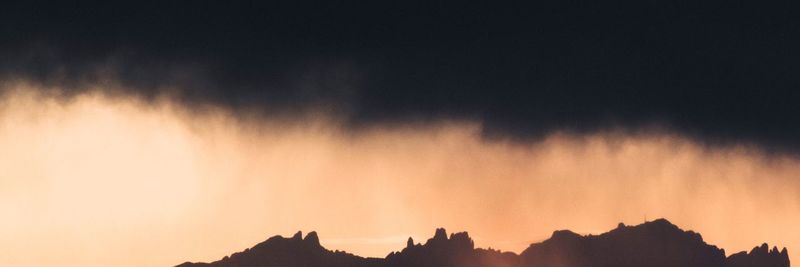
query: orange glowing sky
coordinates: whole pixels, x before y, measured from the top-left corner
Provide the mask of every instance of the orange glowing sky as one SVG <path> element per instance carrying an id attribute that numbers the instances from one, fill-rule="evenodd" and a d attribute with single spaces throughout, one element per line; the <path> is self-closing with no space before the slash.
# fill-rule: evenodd
<path id="1" fill-rule="evenodd" d="M 619 222 L 638 224 L 646 218 L 664 217 L 683 228 L 699 231 L 707 242 L 725 248 L 728 254 L 767 242 L 789 249 L 791 259 L 800 259 L 800 163 L 796 158 L 765 154 L 749 146 L 706 147 L 667 131 L 632 134 L 612 130 L 588 135 L 552 134 L 539 142 L 523 143 L 481 139 L 481 125 L 467 121 L 449 121 L 404 125 L 379 125 L 354 132 L 342 129 L 335 118 L 311 115 L 291 120 L 236 113 L 212 106 L 189 110 L 165 97 L 147 102 L 137 97 L 99 93 L 99 89 L 68 97 L 27 84 L 6 85 L 0 106 L 0 246 L 2 266 L 170 266 L 186 261 L 213 261 L 279 234 L 287 236 L 299 230 L 319 232 L 323 246 L 378 258 L 403 247 L 408 235 L 420 241 L 431 236 L 436 227 L 469 232 L 480 246 L 519 252 L 529 244 L 547 238 L 554 229 L 571 229 L 580 233 L 600 233 L 611 229 Z"/>

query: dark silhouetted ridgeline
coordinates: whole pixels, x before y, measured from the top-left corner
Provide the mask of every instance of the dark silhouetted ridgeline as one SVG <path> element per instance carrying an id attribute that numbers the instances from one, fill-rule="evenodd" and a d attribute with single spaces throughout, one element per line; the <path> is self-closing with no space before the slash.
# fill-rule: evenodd
<path id="1" fill-rule="evenodd" d="M 385 267 L 413 266 L 418 267 L 445 267 L 449 266 L 470 267 L 530 267 L 537 266 L 560 267 L 646 266 L 653 267 L 666 266 L 703 267 L 790 267 L 787 249 L 774 247 L 770 250 L 767 244 L 756 247 L 748 253 L 744 251 L 733 254 L 726 258 L 724 250 L 704 242 L 700 234 L 690 231 L 684 231 L 664 219 L 660 219 L 635 226 L 626 226 L 622 224 L 607 233 L 583 236 L 567 230 L 555 231 L 551 238 L 539 243 L 532 244 L 520 254 L 489 249 L 474 248 L 474 243 L 466 232 L 455 233 L 448 236 L 444 228 L 437 229 L 435 235 L 422 244 L 409 239 L 405 248 L 398 252 L 392 252 L 384 258 L 366 258 L 339 251 L 330 251 L 321 246 L 316 232 L 311 232 L 303 239 L 300 232 L 289 238 L 275 236 L 253 247 L 211 263 L 182 263 L 178 267 L 207 266 L 221 266 L 342 267 L 346 266 Z"/>

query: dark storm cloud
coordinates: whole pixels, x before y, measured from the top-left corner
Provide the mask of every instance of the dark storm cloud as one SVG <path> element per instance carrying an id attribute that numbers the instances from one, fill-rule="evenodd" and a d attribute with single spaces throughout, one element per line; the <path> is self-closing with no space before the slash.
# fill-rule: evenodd
<path id="1" fill-rule="evenodd" d="M 566 4 L 561 1 L 547 1 L 525 6 L 465 6 L 461 3 L 433 3 L 422 6 L 371 4 L 335 4 L 290 6 L 244 3 L 231 5 L 190 2 L 181 4 L 139 4 L 78 3 L 32 6 L 11 6 L 2 10 L 0 74 L 7 78 L 24 78 L 46 83 L 74 85 L 111 78 L 148 96 L 168 86 L 185 88 L 181 95 L 189 102 L 200 101 L 269 112 L 297 112 L 321 106 L 342 115 L 354 128 L 378 122 L 400 122 L 454 118 L 483 121 L 487 136 L 528 139 L 556 130 L 589 132 L 613 127 L 634 130 L 655 125 L 668 127 L 710 143 L 748 142 L 770 149 L 800 150 L 800 114 L 799 99 L 800 25 L 790 4 L 762 4 L 755 6 L 733 3 L 677 3 L 673 1 L 633 1 L 626 3 L 600 3 Z"/>

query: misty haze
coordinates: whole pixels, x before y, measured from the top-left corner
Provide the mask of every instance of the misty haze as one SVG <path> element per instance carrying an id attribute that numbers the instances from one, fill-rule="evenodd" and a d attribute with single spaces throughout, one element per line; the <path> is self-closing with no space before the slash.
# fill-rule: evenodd
<path id="1" fill-rule="evenodd" d="M 184 3 L 14 3 L 0 10 L 0 266 L 21 266 L 505 266 L 787 266 L 800 256 L 800 88 L 798 19 L 791 4 L 673 3 L 665 1 L 602 3 L 533 2 L 522 5 L 447 3 L 319 3 L 306 5 L 193 1 Z"/>

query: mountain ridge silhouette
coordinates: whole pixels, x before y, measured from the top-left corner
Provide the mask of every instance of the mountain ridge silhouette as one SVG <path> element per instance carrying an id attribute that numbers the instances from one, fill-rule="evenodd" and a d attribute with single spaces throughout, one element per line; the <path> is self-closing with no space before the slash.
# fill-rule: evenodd
<path id="1" fill-rule="evenodd" d="M 466 232 L 459 232 L 448 235 L 444 228 L 437 228 L 434 236 L 423 243 L 416 243 L 409 237 L 405 248 L 390 253 L 384 258 L 367 258 L 341 251 L 330 251 L 321 246 L 317 233 L 312 231 L 303 238 L 301 231 L 289 238 L 274 236 L 252 247 L 210 263 L 184 262 L 177 267 L 214 266 L 277 266 L 294 267 L 327 266 L 332 267 L 349 266 L 358 267 L 449 266 L 472 267 L 523 267 L 543 266 L 566 267 L 601 266 L 698 266 L 741 267 L 789 267 L 790 263 L 787 249 L 769 248 L 766 243 L 755 247 L 750 252 L 742 251 L 726 256 L 724 249 L 705 243 L 700 234 L 692 231 L 685 231 L 665 219 L 659 219 L 628 227 L 621 223 L 614 229 L 598 235 L 581 235 L 568 230 L 555 230 L 549 239 L 531 245 L 519 254 L 491 249 L 475 248 L 473 241 Z"/>

